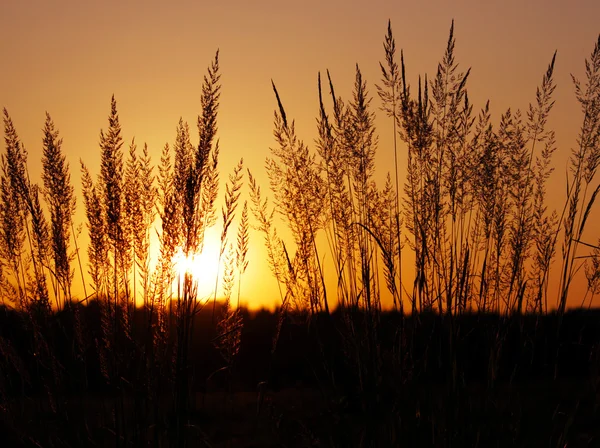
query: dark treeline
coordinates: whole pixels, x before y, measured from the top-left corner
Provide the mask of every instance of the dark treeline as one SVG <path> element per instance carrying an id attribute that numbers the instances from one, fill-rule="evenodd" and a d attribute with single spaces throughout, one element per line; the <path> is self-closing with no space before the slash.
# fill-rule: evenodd
<path id="1" fill-rule="evenodd" d="M 558 379 L 584 379 L 593 373 L 590 356 L 596 348 L 600 331 L 600 310 L 572 311 L 566 313 L 563 330 L 557 338 L 558 316 L 554 313 L 541 317 L 531 315 L 508 319 L 492 314 L 465 314 L 455 323 L 460 329 L 460 341 L 455 358 L 451 358 L 446 334 L 448 322 L 433 314 L 423 315 L 418 322 L 408 318 L 405 323 L 408 329 L 419 328 L 413 339 L 401 341 L 402 345 L 411 347 L 411 378 L 426 383 L 445 384 L 452 379 L 446 374 L 452 371 L 452 363 L 459 365 L 458 382 L 486 385 L 488 380 L 504 383 Z M 326 337 L 334 343 L 322 349 L 338 368 L 339 381 L 349 387 L 355 383 L 354 373 L 347 365 L 343 347 L 330 333 L 344 328 L 343 315 L 334 311 L 331 321 L 323 315 L 316 319 L 314 330 L 301 317 L 292 313 L 287 317 L 280 338 L 278 356 L 270 363 L 272 335 L 278 323 L 279 313 L 265 310 L 252 312 L 242 309 L 243 332 L 236 363 L 235 384 L 242 390 L 255 390 L 259 381 L 268 381 L 271 388 L 277 389 L 295 386 L 299 384 L 314 386 L 327 376 L 321 357 L 318 340 Z M 85 388 L 89 393 L 102 395 L 112 389 L 103 377 L 99 367 L 101 361 L 97 352 L 90 350 L 85 363 L 90 367 L 83 378 L 75 375 L 78 359 L 72 352 L 74 313 L 66 310 L 52 316 L 48 323 L 48 339 L 55 342 L 54 353 L 66 376 L 62 381 L 66 395 L 76 395 Z M 190 362 L 197 376 L 194 390 L 206 390 L 205 378 L 212 376 L 216 389 L 225 388 L 227 372 L 217 375 L 223 364 L 222 354 L 214 342 L 220 333 L 212 322 L 212 310 L 204 309 L 195 319 Z M 0 318 L 0 335 L 10 342 L 13 354 L 21 359 L 26 373 L 34 365 L 36 356 L 26 318 L 17 311 L 2 307 Z M 401 365 L 400 352 L 394 352 L 398 335 L 389 330 L 399 327 L 400 316 L 394 312 L 387 312 L 382 315 L 381 347 L 384 361 L 391 364 L 383 372 L 392 373 L 392 363 Z M 20 394 L 23 388 L 36 395 L 45 394 L 43 378 L 29 377 L 6 359 L 4 367 L 10 394 Z M 100 309 L 96 301 L 80 309 L 80 317 L 85 323 L 85 341 L 87 346 L 101 335 Z M 137 309 L 133 318 L 135 331 L 132 336 L 139 345 L 147 338 L 144 324 L 148 316 L 143 309 Z M 139 359 L 132 359 L 125 376 L 132 377 L 142 369 Z M 502 341 L 495 341 L 499 321 L 507 328 Z M 224 308 L 219 302 L 215 312 L 222 313 Z M 364 318 L 358 313 L 353 317 L 358 323 Z M 491 367 L 495 371 L 492 378 L 488 371 Z M 502 348 L 494 355 L 495 345 Z"/>

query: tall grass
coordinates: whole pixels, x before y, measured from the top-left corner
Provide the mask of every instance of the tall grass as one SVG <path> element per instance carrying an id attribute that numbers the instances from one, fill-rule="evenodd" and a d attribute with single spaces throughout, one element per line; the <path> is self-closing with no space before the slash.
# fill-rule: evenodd
<path id="1" fill-rule="evenodd" d="M 589 59 L 585 61 L 585 68 L 586 81 L 583 87 L 579 80 L 573 76 L 576 97 L 581 106 L 583 116 L 583 122 L 577 140 L 577 146 L 572 152 L 570 159 L 570 175 L 567 180 L 567 203 L 561 221 L 564 227 L 564 241 L 562 245 L 562 260 L 558 304 L 559 311 L 564 314 L 571 283 L 578 269 L 577 252 L 582 241 L 584 229 L 600 188 L 593 183 L 600 160 L 599 140 L 600 132 L 600 36 Z"/>
<path id="2" fill-rule="evenodd" d="M 498 127 L 494 127 L 489 101 L 476 117 L 467 92 L 470 69 L 460 73 L 455 56 L 456 42 L 452 23 L 446 48 L 434 78 L 419 75 L 416 94 L 407 78 L 404 57 L 396 63 L 396 47 L 390 22 L 384 42 L 385 61 L 380 64 L 382 79 L 377 89 L 384 114 L 393 120 L 394 173 L 388 175 L 383 189 L 374 184 L 375 153 L 378 142 L 366 83 L 358 66 L 351 100 L 346 102 L 335 94 L 331 75 L 327 72 L 333 109 L 330 116 L 326 110 L 320 74 L 318 80 L 317 137 L 313 154 L 296 135 L 294 125 L 284 110 L 279 92 L 275 89 L 276 103 L 274 133 L 277 144 L 266 164 L 277 212 L 285 219 L 293 236 L 295 253 L 290 254 L 290 246 L 270 237 L 273 217 L 258 200 L 254 207 L 266 237 L 274 275 L 286 288 L 285 296 L 296 297 L 299 291 L 312 314 L 322 311 L 318 304 L 337 297 L 338 310 L 346 317 L 342 337 L 348 362 L 355 372 L 365 414 L 376 407 L 381 375 L 380 317 L 383 288 L 394 306 L 404 309 L 403 292 L 413 314 L 433 312 L 450 317 L 446 342 L 452 360 L 451 383 L 455 391 L 461 366 L 456 366 L 456 345 L 461 331 L 452 317 L 473 311 L 511 316 L 526 312 L 549 313 L 548 284 L 558 236 L 564 230 L 558 312 L 563 316 L 570 284 L 583 265 L 577 253 L 599 187 L 591 187 L 597 165 L 598 57 L 598 44 L 586 66 L 587 83 L 585 88 L 574 78 L 576 94 L 585 115 L 578 150 L 573 153 L 565 207 L 562 217 L 546 205 L 546 184 L 553 170 L 552 157 L 556 149 L 554 132 L 546 128 L 553 106 L 555 53 L 525 114 L 509 109 L 501 115 Z M 493 386 L 509 327 L 501 324 L 490 330 L 489 384 Z M 404 287 L 406 282 L 401 274 L 404 243 L 415 253 L 413 290 Z M 596 251 L 584 257 L 590 293 L 597 292 L 596 246 L 586 244 Z M 407 175 L 402 193 L 399 189 L 397 136 L 405 145 Z M 322 262 L 328 257 L 333 261 L 336 280 L 333 292 L 324 287 Z M 282 281 L 286 264 L 277 262 L 278 246 L 282 247 L 293 281 Z M 313 246 L 319 232 L 324 232 L 329 252 Z M 399 350 L 406 349 L 405 338 L 416 338 L 404 332 L 401 319 Z M 352 313 L 358 311 L 362 317 L 360 324 Z"/>
<path id="3" fill-rule="evenodd" d="M 18 373 L 18 384 L 9 384 L 10 374 L 0 375 L 0 411 L 10 416 L 10 427 L 27 443 L 18 421 L 26 417 L 26 401 L 33 395 L 36 408 L 65 421 L 79 418 L 80 424 L 69 440 L 53 440 L 54 445 L 81 446 L 95 440 L 88 427 L 94 382 L 106 393 L 98 423 L 114 446 L 188 446 L 202 432 L 195 426 L 196 392 L 226 374 L 229 399 L 233 399 L 246 326 L 240 304 L 252 226 L 262 234 L 281 301 L 270 340 L 267 377 L 259 379 L 258 418 L 269 387 L 277 383 L 278 348 L 290 333 L 283 327 L 301 315 L 317 357 L 306 356 L 332 416 L 347 412 L 361 428 L 358 445 L 395 445 L 408 433 L 435 446 L 479 442 L 481 425 L 474 436 L 462 429 L 467 407 L 492 412 L 503 380 L 511 386 L 538 354 L 554 348 L 556 367 L 565 354 L 560 345 L 560 331 L 574 279 L 583 271 L 589 284 L 583 305 L 600 291 L 599 247 L 586 240 L 589 221 L 600 187 L 595 176 L 600 159 L 600 39 L 586 64 L 585 82 L 573 81 L 584 119 L 567 175 L 566 201 L 561 212 L 551 209 L 546 196 L 557 144 L 548 124 L 553 105 L 555 52 L 525 113 L 508 108 L 495 121 L 489 101 L 477 113 L 467 93 L 471 70 L 460 71 L 453 23 L 435 76 L 420 75 L 411 86 L 402 50 L 399 62 L 390 21 L 384 38 L 380 85 L 375 85 L 381 111 L 392 123 L 393 171 L 378 185 L 376 169 L 378 142 L 374 98 L 360 68 L 356 65 L 351 95 L 346 99 L 336 93 L 331 72 L 316 82 L 317 135 L 313 149 L 301 139 L 274 83 L 274 143 L 265 167 L 273 200 L 266 198 L 257 179 L 247 170 L 250 204 L 241 204 L 244 179 L 243 158 L 226 179 L 220 216 L 217 209 L 220 177 L 217 126 L 221 87 L 218 51 L 202 81 L 197 143 L 192 143 L 190 126 L 181 118 L 176 126 L 174 144 L 165 144 L 157 168 L 147 147 L 132 138 L 126 149 L 115 97 L 111 99 L 107 128 L 99 133 L 100 171 L 96 175 L 81 161 L 82 199 L 89 236 L 86 286 L 94 292 L 79 299 L 71 293 L 76 266 L 83 277 L 74 223 L 76 198 L 58 130 L 48 113 L 43 130 L 43 187 L 32 184 L 27 171 L 27 153 L 6 110 L 4 114 L 5 149 L 0 172 L 0 292 L 25 318 L 28 353 L 19 353 L 5 333 L 0 333 L 3 368 Z M 210 298 L 198 296 L 198 278 L 177 266 L 177 257 L 191 258 L 203 252 L 208 229 L 220 224 L 218 271 Z M 463 352 L 468 340 L 485 358 L 483 405 L 473 404 L 468 385 L 470 362 Z M 206 330 L 224 365 L 203 378 L 195 376 L 200 356 L 195 351 L 199 332 Z M 550 275 L 559 264 L 556 339 L 538 341 L 538 324 L 551 321 Z M 413 394 L 425 384 L 435 388 L 445 409 L 424 409 L 431 429 L 420 429 L 422 400 Z M 213 299 L 211 328 L 199 328 L 200 314 Z M 482 328 L 475 343 L 465 328 L 473 314 Z M 159 259 L 151 263 L 151 235 L 157 231 Z M 276 217 L 289 227 L 290 242 L 277 233 Z M 74 413 L 64 397 L 71 391 L 81 398 Z M 406 268 L 408 250 L 414 255 L 413 279 Z M 528 314 L 536 316 L 534 336 L 527 332 Z M 557 443 L 568 441 L 569 421 L 565 422 Z M 9 391 L 20 396 L 20 410 L 8 399 Z M 508 356 L 519 359 L 505 373 Z M 510 438 L 518 440 L 520 430 L 510 427 Z M 559 239 L 561 260 L 554 263 Z M 394 312 L 384 312 L 388 301 Z M 407 177 L 400 179 L 402 163 Z"/>

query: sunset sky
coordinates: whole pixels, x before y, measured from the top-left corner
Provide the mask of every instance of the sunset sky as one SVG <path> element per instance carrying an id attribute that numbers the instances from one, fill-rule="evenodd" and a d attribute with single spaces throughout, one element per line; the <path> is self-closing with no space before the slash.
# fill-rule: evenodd
<path id="1" fill-rule="evenodd" d="M 350 97 L 355 64 L 359 64 L 371 95 L 380 142 L 377 163 L 380 182 L 393 162 L 391 123 L 381 114 L 375 84 L 380 82 L 379 62 L 384 58 L 382 43 L 390 18 L 397 46 L 404 50 L 408 77 L 415 84 L 419 73 L 433 75 L 445 48 L 451 21 L 455 19 L 456 55 L 463 69 L 472 68 L 467 90 L 477 112 L 489 98 L 495 124 L 507 107 L 524 110 L 532 100 L 553 54 L 557 49 L 555 105 L 548 126 L 556 131 L 558 147 L 549 195 L 549 207 L 561 209 L 565 195 L 565 165 L 583 118 L 574 96 L 570 73 L 584 79 L 584 59 L 589 57 L 600 31 L 600 1 L 594 0 L 568 2 L 563 0 L 491 1 L 295 1 L 111 1 L 5 1 L 0 6 L 0 106 L 6 107 L 29 154 L 29 169 L 32 180 L 40 179 L 43 123 L 48 110 L 60 132 L 76 192 L 81 190 L 79 167 L 80 157 L 96 175 L 99 170 L 99 131 L 106 128 L 112 93 L 116 96 L 126 146 L 133 136 L 138 144 L 146 142 L 156 163 L 166 142 L 172 143 L 180 116 L 191 124 L 193 144 L 197 142 L 196 118 L 200 110 L 201 81 L 218 48 L 220 53 L 222 91 L 218 125 L 221 150 L 220 174 L 223 181 L 241 157 L 268 192 L 264 162 L 273 143 L 273 112 L 276 106 L 270 79 L 276 83 L 288 116 L 295 119 L 298 135 L 312 147 L 316 133 L 315 118 L 318 111 L 317 74 L 329 68 L 339 96 Z M 271 305 L 278 300 L 274 281 L 264 260 L 263 236 L 254 231 L 251 235 L 250 261 L 241 296 L 252 306 Z M 600 235 L 600 212 L 597 206 L 585 241 L 595 243 Z M 85 225 L 83 205 L 78 201 L 76 223 Z M 573 292 L 572 305 L 579 305 L 582 283 Z M 214 231 L 214 245 L 220 232 L 220 221 Z M 85 226 L 81 236 L 82 246 L 88 238 Z M 402 145 L 400 165 L 407 159 Z"/>

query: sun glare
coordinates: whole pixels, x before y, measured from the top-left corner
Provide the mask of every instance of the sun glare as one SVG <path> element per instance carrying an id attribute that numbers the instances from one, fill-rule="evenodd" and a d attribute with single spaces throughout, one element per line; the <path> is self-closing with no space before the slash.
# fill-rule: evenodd
<path id="1" fill-rule="evenodd" d="M 206 242 L 202 252 L 185 256 L 183 251 L 179 250 L 173 258 L 174 267 L 177 277 L 174 283 L 174 287 L 177 287 L 178 282 L 182 282 L 186 273 L 191 274 L 194 281 L 197 282 L 197 299 L 204 299 L 210 297 L 214 294 L 216 280 L 219 272 L 218 259 L 219 250 L 218 245 Z"/>

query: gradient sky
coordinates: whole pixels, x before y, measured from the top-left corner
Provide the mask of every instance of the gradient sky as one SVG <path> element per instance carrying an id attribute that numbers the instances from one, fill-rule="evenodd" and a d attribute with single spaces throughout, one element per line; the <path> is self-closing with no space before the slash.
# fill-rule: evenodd
<path id="1" fill-rule="evenodd" d="M 318 72 L 330 69 L 338 93 L 347 98 L 351 93 L 355 64 L 359 63 L 376 108 L 379 104 L 374 84 L 379 82 L 379 61 L 383 59 L 382 45 L 388 19 L 392 21 L 397 47 L 404 49 L 408 75 L 414 83 L 419 73 L 433 75 L 444 50 L 451 20 L 455 19 L 456 55 L 463 69 L 472 68 L 467 89 L 476 110 L 489 98 L 496 123 L 507 107 L 526 109 L 553 53 L 557 49 L 555 106 L 548 125 L 556 130 L 559 149 L 555 156 L 556 172 L 551 181 L 550 208 L 560 208 L 565 198 L 564 166 L 581 124 L 581 114 L 573 94 L 570 72 L 583 79 L 584 65 L 600 32 L 600 4 L 599 0 L 573 1 L 393 1 L 218 1 L 46 1 L 4 0 L 0 6 L 0 105 L 7 108 L 28 151 L 31 179 L 40 179 L 41 141 L 45 110 L 50 113 L 60 131 L 76 190 L 80 192 L 79 157 L 97 174 L 99 161 L 98 132 L 106 128 L 111 94 L 116 96 L 125 141 L 147 142 L 156 162 L 165 143 L 174 141 L 176 124 L 181 116 L 195 129 L 202 78 L 216 50 L 220 49 L 222 91 L 219 125 L 221 148 L 221 176 L 223 180 L 241 156 L 267 190 L 264 162 L 272 145 L 273 112 L 276 105 L 270 83 L 275 80 L 288 116 L 295 119 L 299 136 L 311 145 L 316 135 L 315 119 L 318 108 L 316 81 Z M 275 284 L 263 260 L 262 235 L 251 234 L 250 266 L 242 295 L 255 306 L 274 303 Z M 377 123 L 379 137 L 378 174 L 383 180 L 386 167 L 392 166 L 391 125 L 379 112 Z M 596 210 L 586 240 L 597 242 L 600 213 Z M 75 222 L 84 224 L 83 205 L 79 203 Z"/>

